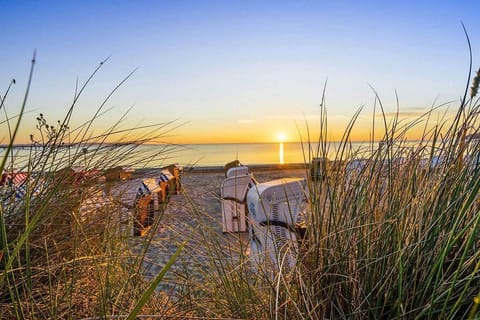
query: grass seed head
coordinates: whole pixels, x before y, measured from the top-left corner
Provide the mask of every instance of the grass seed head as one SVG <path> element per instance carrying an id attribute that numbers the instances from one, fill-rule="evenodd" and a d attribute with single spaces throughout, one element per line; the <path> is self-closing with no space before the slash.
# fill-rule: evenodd
<path id="1" fill-rule="evenodd" d="M 477 95 L 478 91 L 479 84 L 480 80 L 480 67 L 479 69 L 476 73 L 476 75 L 473 80 L 472 82 L 471 93 L 471 98 L 475 97 Z"/>

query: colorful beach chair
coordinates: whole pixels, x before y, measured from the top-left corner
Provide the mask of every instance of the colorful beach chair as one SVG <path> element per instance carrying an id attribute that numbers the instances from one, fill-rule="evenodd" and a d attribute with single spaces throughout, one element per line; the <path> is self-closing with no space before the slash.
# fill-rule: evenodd
<path id="1" fill-rule="evenodd" d="M 27 185 L 28 173 L 24 172 L 9 172 L 11 173 L 4 172 L 1 177 L 0 182 L 0 186 L 2 189 L 3 198 L 12 200 L 17 201 L 23 199 L 27 193 Z"/>
<path id="2" fill-rule="evenodd" d="M 181 181 L 181 177 L 183 173 L 184 169 L 183 166 L 181 166 L 177 164 L 168 165 L 165 169 L 169 171 L 172 176 L 173 174 L 173 179 L 174 179 L 170 184 L 172 191 L 175 194 L 179 194 L 181 190 L 182 186 Z"/>
<path id="3" fill-rule="evenodd" d="M 159 194 L 161 191 L 157 184 L 156 180 L 153 178 L 146 178 L 148 179 L 143 179 L 138 187 L 137 192 L 135 196 L 135 210 L 134 223 L 133 230 L 134 236 L 142 236 L 147 233 L 154 221 L 155 213 L 159 208 L 158 202 L 159 198 Z"/>

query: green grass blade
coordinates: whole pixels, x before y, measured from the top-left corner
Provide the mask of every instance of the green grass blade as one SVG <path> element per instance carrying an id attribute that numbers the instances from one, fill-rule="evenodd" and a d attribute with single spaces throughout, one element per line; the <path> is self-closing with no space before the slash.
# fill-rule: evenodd
<path id="1" fill-rule="evenodd" d="M 167 263 L 151 283 L 148 289 L 144 293 L 133 309 L 128 316 L 126 320 L 131 320 L 135 319 L 145 304 L 154 292 L 156 288 L 162 280 L 165 275 L 174 263 L 178 256 L 185 246 L 185 242 L 183 242 L 177 250 L 172 256 Z"/>

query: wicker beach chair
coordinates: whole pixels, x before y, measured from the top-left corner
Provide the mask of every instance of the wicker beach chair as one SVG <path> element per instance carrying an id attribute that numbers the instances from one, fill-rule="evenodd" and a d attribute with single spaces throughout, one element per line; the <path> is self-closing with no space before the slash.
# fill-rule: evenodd
<path id="1" fill-rule="evenodd" d="M 153 223 L 154 219 L 155 213 L 158 209 L 158 197 L 160 190 L 155 179 L 151 178 L 147 179 L 143 179 L 137 190 L 135 198 L 135 209 L 134 226 L 133 228 L 135 236 L 141 236 L 145 234 L 150 228 Z"/>
<path id="2" fill-rule="evenodd" d="M 135 169 L 127 166 L 118 166 L 116 167 L 110 168 L 105 170 L 103 174 L 107 182 L 128 180 L 132 179 L 132 176 L 135 171 Z"/>
<path id="3" fill-rule="evenodd" d="M 153 202 L 151 193 L 143 196 L 137 200 L 135 209 L 136 213 L 134 218 L 134 222 L 133 231 L 134 236 L 141 236 L 145 235 L 153 224 L 154 216 Z"/>
<path id="4" fill-rule="evenodd" d="M 247 232 L 247 211 L 246 198 L 248 190 L 255 184 L 255 181 L 252 174 L 244 174 L 242 175 L 235 175 L 227 178 L 222 182 L 221 189 L 222 217 L 223 232 Z"/>
<path id="5" fill-rule="evenodd" d="M 291 268 L 295 265 L 298 248 L 295 226 L 300 212 L 305 208 L 306 200 L 306 195 L 305 191 L 306 185 L 305 179 L 299 178 L 286 178 L 258 184 L 248 192 L 247 199 L 249 214 L 249 235 L 251 247 L 251 257 L 255 264 L 260 265 L 271 265 L 277 271 L 282 268 Z"/>
<path id="6" fill-rule="evenodd" d="M 175 193 L 176 187 L 176 180 L 174 176 L 169 170 L 165 169 L 163 170 L 162 170 L 158 178 L 157 179 L 157 185 L 158 185 L 160 189 L 159 196 L 160 194 L 159 201 L 162 203 L 167 203 L 171 194 Z"/>
<path id="7" fill-rule="evenodd" d="M 178 164 L 173 164 L 168 166 L 164 169 L 168 170 L 173 177 L 173 181 L 170 182 L 170 184 L 171 192 L 175 194 L 179 194 L 181 190 L 182 186 L 181 181 L 181 177 L 183 173 L 184 169 L 183 166 L 179 166 Z"/>
<path id="8" fill-rule="evenodd" d="M 23 200 L 27 192 L 27 188 L 28 172 L 12 172 L 8 173 L 6 172 L 2 174 L 0 181 L 0 187 L 2 191 L 2 194 L 5 194 L 5 198 L 9 198 L 13 201 Z M 2 195 L 2 199 L 4 198 Z"/>

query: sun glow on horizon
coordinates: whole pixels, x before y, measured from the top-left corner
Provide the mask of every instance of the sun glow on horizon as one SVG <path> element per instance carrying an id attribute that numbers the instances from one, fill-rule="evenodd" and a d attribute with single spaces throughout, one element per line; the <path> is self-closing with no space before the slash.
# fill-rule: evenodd
<path id="1" fill-rule="evenodd" d="M 277 138 L 279 142 L 284 142 L 286 138 L 286 136 L 283 132 L 279 132 L 281 133 L 278 133 Z"/>

